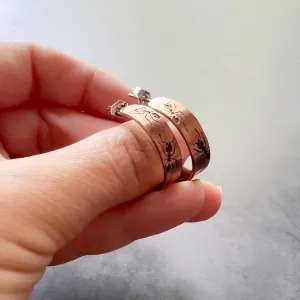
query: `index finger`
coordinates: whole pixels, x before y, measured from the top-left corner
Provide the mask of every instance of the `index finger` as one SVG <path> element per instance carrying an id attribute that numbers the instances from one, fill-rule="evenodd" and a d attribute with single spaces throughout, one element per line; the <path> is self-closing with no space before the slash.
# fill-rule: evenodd
<path id="1" fill-rule="evenodd" d="M 33 105 L 39 107 L 49 105 L 58 105 L 72 108 L 80 111 L 84 111 L 93 115 L 109 117 L 105 109 L 115 101 L 121 99 L 132 103 L 134 100 L 127 96 L 131 90 L 127 85 L 97 67 L 70 56 L 59 51 L 45 46 L 29 43 L 16 43 L 0 42 L 0 108 L 7 108 L 20 105 Z"/>

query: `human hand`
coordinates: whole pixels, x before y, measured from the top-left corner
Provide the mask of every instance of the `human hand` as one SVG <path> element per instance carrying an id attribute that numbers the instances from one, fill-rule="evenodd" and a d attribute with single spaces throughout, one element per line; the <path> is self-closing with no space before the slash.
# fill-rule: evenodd
<path id="1" fill-rule="evenodd" d="M 197 180 L 173 184 L 164 190 L 152 191 L 163 180 L 163 170 L 159 156 L 153 144 L 142 128 L 132 121 L 121 124 L 106 113 L 106 107 L 118 99 L 133 102 L 127 95 L 130 89 L 101 70 L 51 49 L 35 45 L 15 43 L 0 43 L 0 233 L 0 299 L 26 299 L 34 286 L 41 278 L 47 266 L 64 263 L 85 255 L 99 254 L 115 250 L 136 240 L 168 230 L 185 222 L 198 222 L 212 217 L 220 208 L 221 196 L 218 186 Z"/>

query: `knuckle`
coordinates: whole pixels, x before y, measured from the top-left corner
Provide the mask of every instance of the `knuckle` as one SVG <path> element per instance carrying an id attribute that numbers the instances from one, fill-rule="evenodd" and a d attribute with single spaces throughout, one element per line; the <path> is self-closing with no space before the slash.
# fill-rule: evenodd
<path id="1" fill-rule="evenodd" d="M 113 164 L 115 173 L 119 176 L 120 180 L 124 183 L 128 183 L 135 188 L 139 188 L 143 186 L 144 183 L 147 178 L 145 175 L 149 161 L 149 155 L 151 151 L 147 145 L 147 142 L 139 137 L 135 132 L 124 127 L 120 127 L 122 128 L 118 128 L 115 141 L 117 144 L 114 151 L 113 159 L 115 163 Z"/>
<path id="2" fill-rule="evenodd" d="M 153 185 L 156 185 L 163 175 L 163 169 L 159 168 L 160 164 L 160 159 L 157 151 L 153 143 L 150 138 L 139 125 L 128 122 L 109 131 L 111 143 L 106 143 L 107 151 L 109 158 L 109 167 L 113 177 L 119 182 L 126 193 L 134 189 L 136 193 L 141 193 Z"/>
<path id="3" fill-rule="evenodd" d="M 108 208 L 128 200 L 136 198 L 157 186 L 163 179 L 164 173 L 159 154 L 154 144 L 142 128 L 134 122 L 129 122 L 94 135 L 74 147 L 72 158 L 68 158 L 69 151 L 65 152 L 64 157 L 60 157 L 59 164 L 60 174 L 71 175 L 69 179 L 61 182 L 59 186 L 63 189 L 63 194 L 69 197 L 74 196 L 78 207 L 88 208 L 92 210 L 96 209 L 103 211 Z M 81 182 L 76 189 L 70 182 Z"/>

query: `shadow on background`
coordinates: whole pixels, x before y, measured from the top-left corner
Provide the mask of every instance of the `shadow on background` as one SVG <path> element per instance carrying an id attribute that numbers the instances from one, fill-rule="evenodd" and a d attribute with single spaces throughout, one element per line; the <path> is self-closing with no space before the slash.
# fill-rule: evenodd
<path id="1" fill-rule="evenodd" d="M 172 272 L 166 270 L 166 266 L 162 256 L 157 253 L 152 249 L 147 248 L 142 250 L 132 246 L 109 254 L 101 256 L 86 257 L 65 265 L 48 269 L 43 279 L 36 287 L 30 299 L 33 300 L 95 300 L 142 299 L 187 300 L 200 299 L 197 295 L 197 289 L 192 284 L 185 280 L 176 278 Z"/>

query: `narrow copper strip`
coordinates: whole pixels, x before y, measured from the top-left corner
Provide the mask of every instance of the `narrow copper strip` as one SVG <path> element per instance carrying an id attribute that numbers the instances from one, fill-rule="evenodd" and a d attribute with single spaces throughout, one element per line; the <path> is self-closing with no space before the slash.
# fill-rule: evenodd
<path id="1" fill-rule="evenodd" d="M 162 114 L 170 120 L 178 130 L 182 136 L 188 146 L 191 157 L 192 163 L 192 170 L 186 170 L 183 172 L 184 178 L 183 176 L 182 180 L 190 180 L 196 175 L 203 171 L 208 165 L 210 160 L 210 147 L 206 136 L 198 120 L 184 105 L 177 101 L 166 98 L 160 97 L 150 101 L 148 105 L 158 112 Z"/>
<path id="2" fill-rule="evenodd" d="M 162 114 L 171 121 L 180 133 L 186 143 L 189 150 L 192 162 L 192 170 L 183 169 L 179 180 L 189 180 L 204 170 L 208 165 L 210 161 L 210 147 L 206 136 L 198 120 L 185 106 L 176 100 L 160 97 L 151 100 L 151 94 L 147 91 L 138 87 L 129 94 L 130 97 L 137 99 L 140 104 L 143 104 L 153 108 L 158 112 Z M 184 146 L 180 144 L 180 149 Z"/>
<path id="3" fill-rule="evenodd" d="M 129 105 L 124 101 L 121 100 L 109 107 L 110 113 L 119 117 L 125 116 L 137 122 L 145 131 L 149 136 L 155 145 L 160 156 L 164 169 L 164 181 L 162 186 L 177 180 L 181 173 L 183 165 L 181 152 L 177 141 L 172 131 L 167 123 L 167 119 L 161 114 L 150 107 L 138 104 L 133 105 Z"/>

